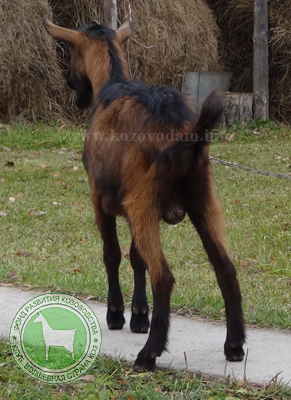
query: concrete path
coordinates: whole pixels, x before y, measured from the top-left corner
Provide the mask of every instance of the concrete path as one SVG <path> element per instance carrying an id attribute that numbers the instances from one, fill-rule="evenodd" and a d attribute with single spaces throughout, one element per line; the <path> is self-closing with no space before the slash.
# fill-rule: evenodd
<path id="1" fill-rule="evenodd" d="M 291 385 L 291 332 L 276 331 L 263 329 L 248 329 L 245 349 L 248 353 L 247 362 L 232 363 L 226 362 L 223 353 L 223 345 L 226 333 L 225 326 L 181 317 L 173 315 L 171 321 L 171 326 L 169 340 L 169 353 L 165 352 L 158 360 L 158 366 L 169 367 L 177 369 L 186 369 L 185 354 L 187 361 L 187 367 L 191 372 L 199 371 L 212 376 L 224 377 L 229 375 L 236 379 L 243 379 L 245 373 L 247 380 L 253 383 L 266 384 L 279 373 L 278 379 L 282 379 L 282 383 Z M 132 362 L 145 343 L 147 335 L 134 334 L 129 330 L 130 311 L 126 310 L 126 323 L 122 331 L 109 331 L 106 324 L 106 306 L 90 300 L 88 304 L 95 313 L 100 323 L 102 332 L 102 342 L 101 353 L 113 356 L 122 357 Z M 9 287 L 0 287 L 0 337 L 7 340 L 12 320 L 16 313 L 23 304 L 41 293 L 21 290 Z"/>

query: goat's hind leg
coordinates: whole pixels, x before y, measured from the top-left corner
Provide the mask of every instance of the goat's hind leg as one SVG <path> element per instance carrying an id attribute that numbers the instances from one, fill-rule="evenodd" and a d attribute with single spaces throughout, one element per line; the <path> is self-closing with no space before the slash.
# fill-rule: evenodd
<path id="1" fill-rule="evenodd" d="M 118 329 L 122 329 L 125 322 L 124 313 L 124 304 L 119 282 L 119 267 L 121 259 L 121 252 L 117 237 L 116 226 L 116 218 L 109 215 L 104 212 L 101 205 L 101 198 L 97 196 L 92 196 L 95 213 L 95 219 L 103 241 L 103 258 L 107 273 L 109 290 L 108 295 L 107 324 L 109 329 L 113 330 Z"/>
<path id="2" fill-rule="evenodd" d="M 131 331 L 135 333 L 147 333 L 150 325 L 149 321 L 148 312 L 149 311 L 146 294 L 146 270 L 147 266 L 145 262 L 139 253 L 135 245 L 134 241 L 132 241 L 130 252 L 130 258 L 132 267 L 134 271 L 134 293 L 132 301 L 132 305 L 131 309 L 132 313 L 131 317 L 130 326 Z"/>
<path id="3" fill-rule="evenodd" d="M 139 370 L 152 370 L 155 366 L 155 359 L 162 354 L 166 347 L 168 336 L 168 332 L 170 321 L 170 297 L 173 285 L 175 281 L 166 262 L 162 251 L 159 234 L 159 219 L 154 210 L 149 207 L 141 213 L 135 212 L 134 207 L 128 207 L 127 212 L 133 238 L 137 248 L 142 258 L 148 267 L 152 288 L 154 305 L 149 336 L 145 345 L 139 353 L 135 362 L 135 368 Z M 128 205 L 135 205 L 136 197 L 133 202 L 128 201 Z"/>
<path id="4" fill-rule="evenodd" d="M 241 294 L 238 281 L 236 275 L 236 270 L 228 255 L 224 244 L 223 219 L 219 206 L 213 194 L 211 188 L 204 188 L 205 190 L 198 191 L 190 200 L 187 211 L 192 222 L 196 228 L 201 238 L 210 261 L 214 267 L 218 283 L 220 287 L 225 303 L 227 323 L 227 334 L 224 348 L 225 356 L 228 361 L 241 361 L 244 357 L 243 343 L 245 342 L 245 335 L 242 306 L 241 305 Z M 200 188 L 203 187 L 201 182 Z"/>

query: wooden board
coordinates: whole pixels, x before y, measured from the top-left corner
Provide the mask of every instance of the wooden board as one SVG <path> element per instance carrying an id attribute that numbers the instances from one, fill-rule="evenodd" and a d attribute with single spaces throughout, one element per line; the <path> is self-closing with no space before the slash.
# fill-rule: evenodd
<path id="1" fill-rule="evenodd" d="M 223 93 L 222 96 L 225 102 L 226 106 L 226 111 L 222 119 L 222 123 L 228 126 L 235 122 L 242 123 L 246 123 L 250 121 L 253 117 L 253 97 L 254 99 L 253 93 Z"/>

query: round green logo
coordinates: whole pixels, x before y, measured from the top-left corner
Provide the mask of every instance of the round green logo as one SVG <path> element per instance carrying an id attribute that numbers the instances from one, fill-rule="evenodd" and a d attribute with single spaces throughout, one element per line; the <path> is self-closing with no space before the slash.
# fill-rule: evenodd
<path id="1" fill-rule="evenodd" d="M 46 294 L 35 297 L 25 304 L 18 312 L 13 320 L 10 331 L 10 343 L 12 355 L 20 368 L 33 378 L 46 383 L 63 383 L 72 381 L 81 377 L 90 369 L 98 356 L 100 350 L 102 339 L 99 322 L 95 314 L 86 304 L 75 297 L 63 294 Z"/>

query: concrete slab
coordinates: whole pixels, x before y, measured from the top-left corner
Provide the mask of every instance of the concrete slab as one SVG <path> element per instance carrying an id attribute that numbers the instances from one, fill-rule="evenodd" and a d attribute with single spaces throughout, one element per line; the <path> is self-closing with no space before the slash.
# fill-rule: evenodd
<path id="1" fill-rule="evenodd" d="M 223 345 L 225 338 L 226 330 L 223 325 L 194 320 L 172 315 L 169 339 L 169 352 L 165 352 L 158 360 L 158 366 L 186 369 L 185 354 L 187 361 L 187 367 L 191 372 L 199 371 L 209 375 L 224 377 L 229 375 L 234 378 L 241 379 L 245 376 L 252 383 L 265 384 L 278 374 L 283 383 L 291 386 L 291 332 L 262 329 L 247 329 L 247 343 L 244 348 L 248 351 L 247 362 L 232 363 L 226 362 L 223 353 Z M 101 353 L 124 358 L 130 361 L 134 361 L 137 354 L 141 349 L 147 339 L 147 335 L 132 333 L 129 328 L 130 310 L 125 313 L 126 323 L 122 331 L 109 331 L 106 324 L 106 305 L 89 300 L 88 304 L 95 313 L 100 323 L 102 332 L 102 342 Z M 22 291 L 18 289 L 9 287 L 0 287 L 0 338 L 8 340 L 10 326 L 16 313 L 23 304 L 41 293 L 29 291 Z"/>

